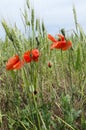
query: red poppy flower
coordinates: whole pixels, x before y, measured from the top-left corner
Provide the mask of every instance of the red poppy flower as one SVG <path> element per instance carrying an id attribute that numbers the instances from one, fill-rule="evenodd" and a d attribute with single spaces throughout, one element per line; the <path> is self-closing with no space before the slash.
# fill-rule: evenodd
<path id="1" fill-rule="evenodd" d="M 33 50 L 25 52 L 23 57 L 26 63 L 30 63 L 33 59 L 33 61 L 38 61 L 39 53 L 38 49 L 33 49 Z"/>
<path id="2" fill-rule="evenodd" d="M 24 53 L 23 57 L 26 63 L 30 63 L 32 60 L 31 51 L 28 51 Z"/>
<path id="3" fill-rule="evenodd" d="M 17 55 L 14 56 L 8 59 L 8 62 L 6 64 L 6 70 L 10 70 L 19 69 L 23 66 L 24 63 L 20 61 L 19 56 Z M 16 65 L 17 65 L 17 66 L 16 67 Z"/>
<path id="4" fill-rule="evenodd" d="M 63 35 L 59 34 L 58 35 L 59 40 L 58 38 L 58 40 L 54 39 L 54 37 L 49 34 L 48 37 L 53 43 L 51 45 L 50 49 L 55 49 L 53 48 L 64 50 L 62 51 L 68 50 L 71 46 L 72 48 L 72 44 L 71 41 L 68 40 L 68 42 Z"/>
<path id="5" fill-rule="evenodd" d="M 32 57 L 33 62 L 34 61 L 38 61 L 39 56 L 39 52 L 38 49 L 35 49 L 31 51 Z"/>

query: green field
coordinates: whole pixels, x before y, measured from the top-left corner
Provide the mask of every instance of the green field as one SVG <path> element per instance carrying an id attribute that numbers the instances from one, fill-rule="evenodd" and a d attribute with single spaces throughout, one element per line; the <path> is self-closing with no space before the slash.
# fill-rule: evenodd
<path id="1" fill-rule="evenodd" d="M 23 13 L 22 13 L 25 30 L 25 34 L 22 34 L 20 30 L 15 26 L 17 25 L 12 26 L 8 24 L 5 20 L 2 20 L 2 25 L 6 33 L 6 36 L 4 40 L 0 40 L 0 126 L 0 130 L 86 130 L 86 35 L 77 20 L 76 12 L 74 6 L 73 9 L 74 17 L 76 30 L 72 30 L 70 35 L 62 28 L 59 33 L 65 35 L 66 40 L 70 40 L 73 46 L 65 51 L 61 49 L 55 49 L 51 50 L 50 47 L 53 42 L 48 39 L 48 35 L 44 23 L 39 19 L 35 17 L 35 13 L 34 9 L 29 5 L 31 4 L 27 1 L 27 6 Z M 16 70 L 17 69 L 7 70 L 6 65 L 9 58 L 14 56 L 18 54 L 21 60 L 26 51 L 31 50 L 36 48 L 39 50 L 39 56 L 38 61 L 34 61 L 24 64 L 20 69 Z M 53 36 L 56 38 L 58 36 Z"/>

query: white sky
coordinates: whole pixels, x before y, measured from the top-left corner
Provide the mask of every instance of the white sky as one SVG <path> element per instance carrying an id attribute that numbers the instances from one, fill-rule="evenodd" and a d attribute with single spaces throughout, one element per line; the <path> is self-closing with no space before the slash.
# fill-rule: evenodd
<path id="1" fill-rule="evenodd" d="M 40 18 L 44 20 L 46 28 L 49 33 L 54 34 L 58 32 L 60 30 L 58 29 L 65 28 L 67 30 L 73 29 L 74 27 L 73 10 L 72 12 L 73 4 L 75 5 L 78 19 L 78 21 L 82 26 L 84 29 L 85 31 L 86 29 L 86 0 L 29 0 L 34 2 L 32 2 L 35 9 L 36 15 Z M 16 23 L 19 29 L 22 29 L 21 13 L 20 9 L 24 10 L 25 4 L 25 0 L 0 0 L 0 22 L 3 18 L 7 20 L 6 21 L 12 24 Z M 0 23 L 0 39 L 2 36 L 3 38 L 3 29 Z"/>

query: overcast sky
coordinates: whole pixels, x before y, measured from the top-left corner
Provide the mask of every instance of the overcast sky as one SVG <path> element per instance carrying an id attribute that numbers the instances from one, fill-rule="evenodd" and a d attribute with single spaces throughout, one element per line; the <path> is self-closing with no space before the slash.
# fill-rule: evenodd
<path id="1" fill-rule="evenodd" d="M 86 29 L 86 0 L 31 0 L 33 4 L 31 5 L 35 8 L 36 16 L 44 20 L 46 28 L 48 32 L 49 33 L 53 34 L 58 33 L 59 29 L 64 28 L 67 30 L 70 30 L 74 28 L 74 24 L 73 13 L 72 8 L 73 10 L 73 4 L 75 5 L 78 19 L 78 22 L 81 24 L 85 31 Z M 25 4 L 25 0 L 1 0 L 0 3 L 0 23 L 1 23 L 1 21 L 3 18 L 7 20 L 6 21 L 12 24 L 16 23 L 19 29 L 23 30 L 22 26 L 21 13 L 20 9 L 24 10 Z M 0 25 L 0 38 L 3 37 L 3 29 L 1 25 L 1 24 Z"/>

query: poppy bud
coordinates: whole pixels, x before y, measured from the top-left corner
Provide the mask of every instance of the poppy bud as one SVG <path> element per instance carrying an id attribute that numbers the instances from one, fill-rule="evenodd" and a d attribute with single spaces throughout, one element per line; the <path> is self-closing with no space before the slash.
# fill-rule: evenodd
<path id="1" fill-rule="evenodd" d="M 34 95 L 38 94 L 37 93 L 36 89 L 35 91 L 34 89 Z"/>
<path id="2" fill-rule="evenodd" d="M 52 66 L 52 65 L 49 61 L 48 63 L 48 67 L 51 68 Z"/>

